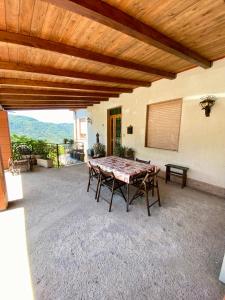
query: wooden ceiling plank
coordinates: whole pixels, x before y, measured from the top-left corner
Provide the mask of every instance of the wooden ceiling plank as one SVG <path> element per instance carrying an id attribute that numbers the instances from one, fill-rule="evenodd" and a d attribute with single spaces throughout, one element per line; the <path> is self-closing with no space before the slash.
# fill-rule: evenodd
<path id="1" fill-rule="evenodd" d="M 49 106 L 43 107 L 32 107 L 34 106 L 28 107 L 30 106 L 26 107 L 16 107 L 4 106 L 3 108 L 6 110 L 47 110 L 52 109 L 50 110 L 55 110 L 59 109 L 59 110 L 63 109 L 67 109 L 71 110 L 84 109 L 88 107 L 86 106 L 78 106 L 64 107 L 66 106 L 58 107 L 53 107 Z M 92 105 L 87 105 L 90 106 Z"/>
<path id="2" fill-rule="evenodd" d="M 71 97 L 75 96 L 101 97 L 105 98 L 108 97 L 119 97 L 119 94 L 109 93 L 98 93 L 94 92 L 74 91 L 62 91 L 58 90 L 54 91 L 44 89 L 37 89 L 17 88 L 5 88 L 0 87 L 0 94 L 3 95 L 14 95 L 12 94 L 21 95 L 31 95 L 60 96 L 64 97 L 65 96 L 71 96 Z"/>
<path id="3" fill-rule="evenodd" d="M 42 103 L 46 102 L 53 103 L 69 103 L 67 104 L 76 103 L 92 103 L 101 102 L 101 100 L 100 99 L 94 100 L 82 100 L 78 99 L 72 100 L 62 99 L 58 100 L 52 99 L 29 99 L 23 98 L 19 99 L 15 98 L 8 99 L 0 98 L 0 104 L 13 103 L 21 103 L 25 102 L 40 103 L 38 102 Z"/>
<path id="4" fill-rule="evenodd" d="M 30 102 L 26 103 L 21 103 L 14 102 L 10 103 L 4 103 L 0 104 L 4 107 L 5 106 L 21 107 L 26 106 L 32 107 L 30 106 L 54 106 L 52 107 L 64 106 L 62 105 L 70 107 L 79 106 L 84 105 L 82 106 L 88 105 L 99 104 L 99 102 L 97 103 L 70 103 L 72 104 L 64 103 L 54 103 L 54 104 L 46 102 L 47 103 L 34 103 Z"/>
<path id="5" fill-rule="evenodd" d="M 91 97 L 57 97 L 59 96 L 51 97 L 47 96 L 29 95 L 0 95 L 0 101 L 3 100 L 41 100 L 53 100 L 51 101 L 58 100 L 69 100 L 74 101 L 72 100 L 89 101 L 95 101 L 93 100 L 100 101 L 106 101 L 109 99 L 107 98 L 103 98 L 95 97 L 89 98 Z"/>
<path id="6" fill-rule="evenodd" d="M 102 63 L 134 70 L 157 75 L 170 79 L 176 78 L 176 74 L 174 73 L 144 65 L 135 63 L 125 60 L 105 55 L 99 53 L 84 49 L 79 48 L 56 42 L 35 37 L 21 34 L 3 31 L 0 31 L 0 42 L 10 43 L 18 45 L 31 47 L 34 48 L 39 49 L 56 52 L 58 53 L 89 60 Z"/>
<path id="7" fill-rule="evenodd" d="M 114 82 L 128 84 L 136 86 L 150 86 L 151 84 L 150 82 L 146 81 L 142 81 L 138 80 L 128 79 L 117 77 L 113 77 L 109 76 L 90 73 L 81 72 L 77 72 L 72 70 L 64 69 L 58 69 L 50 67 L 24 64 L 18 64 L 11 62 L 0 61 L 0 69 L 5 70 L 16 71 L 32 73 L 44 74 L 65 77 L 74 78 L 78 78 L 97 81 L 108 82 Z"/>
<path id="8" fill-rule="evenodd" d="M 33 87 L 52 88 L 60 89 L 79 90 L 83 90 L 88 91 L 88 90 L 101 92 L 105 93 L 106 92 L 113 92 L 128 93 L 132 93 L 133 90 L 131 88 L 115 87 L 103 86 L 84 84 L 79 84 L 60 82 L 43 81 L 26 79 L 10 78 L 0 78 L 0 85 L 2 86 L 6 85 L 21 86 Z"/>
<path id="9" fill-rule="evenodd" d="M 37 107 L 44 106 L 53 106 L 51 107 L 65 106 L 72 107 L 79 106 L 84 105 L 82 106 L 88 105 L 99 104 L 99 102 L 97 103 L 73 103 L 69 104 L 65 103 L 54 104 L 48 103 L 30 103 L 32 102 L 26 103 L 16 103 L 12 102 L 14 103 L 4 103 L 0 104 L 4 107 L 4 106 L 19 107 L 30 106 L 28 107 L 35 106 L 39 106 Z"/>
<path id="10" fill-rule="evenodd" d="M 114 7 L 100 0 L 44 0 L 57 6 L 88 18 L 94 21 L 105 25 L 150 45 L 186 60 L 190 62 L 200 66 L 204 68 L 208 68 L 211 66 L 211 62 L 197 53 L 170 38 L 151 27 L 145 24 L 137 19 Z"/>

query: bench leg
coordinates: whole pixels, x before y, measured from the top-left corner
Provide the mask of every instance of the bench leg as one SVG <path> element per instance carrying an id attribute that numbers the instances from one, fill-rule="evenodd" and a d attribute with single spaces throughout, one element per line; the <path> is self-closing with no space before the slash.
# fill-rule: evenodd
<path id="1" fill-rule="evenodd" d="M 183 189 L 186 185 L 187 177 L 187 172 L 185 171 L 183 171 L 182 182 L 182 187 Z"/>
<path id="2" fill-rule="evenodd" d="M 170 181 L 170 167 L 167 166 L 166 169 L 166 178 L 165 182 L 167 183 L 167 181 Z"/>

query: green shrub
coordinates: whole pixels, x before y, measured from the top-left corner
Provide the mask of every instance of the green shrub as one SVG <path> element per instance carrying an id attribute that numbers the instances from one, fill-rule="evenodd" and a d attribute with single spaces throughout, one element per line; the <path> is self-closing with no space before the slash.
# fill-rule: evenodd
<path id="1" fill-rule="evenodd" d="M 42 158 L 47 159 L 52 159 L 55 166 L 57 163 L 57 148 L 56 144 L 50 144 L 46 142 L 48 141 L 42 140 L 36 140 L 32 138 L 22 135 L 18 135 L 14 134 L 11 136 L 12 146 L 13 158 L 14 160 L 18 160 L 22 158 L 21 155 L 17 149 L 17 147 L 21 144 L 22 144 L 26 145 L 32 149 L 32 154 L 36 155 L 40 155 Z M 64 153 L 64 148 L 63 146 L 59 146 L 59 155 Z"/>
<path id="2" fill-rule="evenodd" d="M 100 143 L 97 143 L 93 145 L 94 155 L 97 156 L 105 156 L 105 145 L 104 145 Z"/>

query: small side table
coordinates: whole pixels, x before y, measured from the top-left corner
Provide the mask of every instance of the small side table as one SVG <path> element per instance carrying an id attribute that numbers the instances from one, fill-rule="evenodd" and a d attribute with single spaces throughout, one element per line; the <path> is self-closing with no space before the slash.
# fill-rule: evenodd
<path id="1" fill-rule="evenodd" d="M 166 164 L 166 175 L 165 182 L 168 183 L 166 182 L 170 181 L 170 175 L 173 175 L 178 177 L 182 177 L 182 186 L 180 187 L 184 188 L 186 186 L 187 176 L 187 172 L 189 169 L 189 168 L 177 165 L 171 164 Z M 180 170 L 178 172 L 170 169 Z"/>

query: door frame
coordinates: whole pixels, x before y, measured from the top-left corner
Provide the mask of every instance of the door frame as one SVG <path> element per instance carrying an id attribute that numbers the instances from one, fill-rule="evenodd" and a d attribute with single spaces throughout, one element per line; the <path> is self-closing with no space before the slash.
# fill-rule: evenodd
<path id="1" fill-rule="evenodd" d="M 122 106 L 115 106 L 117 107 L 112 107 L 108 109 L 107 110 L 107 156 L 111 155 L 110 154 L 110 110 L 117 108 L 121 108 L 121 145 L 122 143 Z"/>

